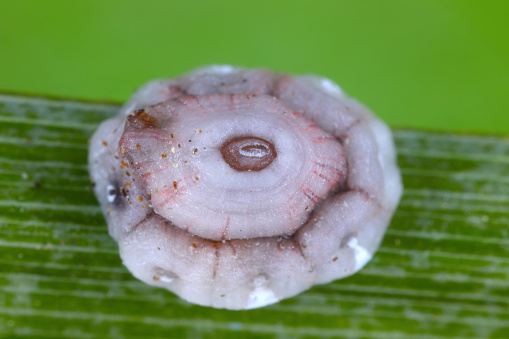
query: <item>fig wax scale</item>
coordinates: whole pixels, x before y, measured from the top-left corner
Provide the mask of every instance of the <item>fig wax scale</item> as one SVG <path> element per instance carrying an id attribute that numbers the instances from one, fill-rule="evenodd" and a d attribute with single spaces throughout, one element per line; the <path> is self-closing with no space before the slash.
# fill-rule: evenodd
<path id="1" fill-rule="evenodd" d="M 122 261 L 133 275 L 147 284 L 166 288 L 189 302 L 218 308 L 245 309 L 261 307 L 293 296 L 313 286 L 349 276 L 362 268 L 372 257 L 380 243 L 401 195 L 402 186 L 391 133 L 388 127 L 360 103 L 348 97 L 330 80 L 315 76 L 294 76 L 261 69 L 245 69 L 228 66 L 212 66 L 199 69 L 175 79 L 154 80 L 141 87 L 115 117 L 102 123 L 90 141 L 89 168 L 95 191 L 108 225 L 109 233 L 118 242 Z"/>

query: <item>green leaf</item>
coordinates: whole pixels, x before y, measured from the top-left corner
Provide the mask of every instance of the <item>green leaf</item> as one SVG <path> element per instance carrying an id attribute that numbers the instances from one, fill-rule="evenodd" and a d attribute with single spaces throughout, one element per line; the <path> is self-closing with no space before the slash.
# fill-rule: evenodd
<path id="1" fill-rule="evenodd" d="M 188 304 L 167 291 L 146 285 L 133 278 L 121 264 L 115 242 L 110 238 L 89 182 L 86 164 L 87 140 L 100 121 L 115 114 L 118 107 L 114 105 L 0 95 L 0 337 L 21 338 L 330 338 L 503 338 L 509 337 L 509 149 L 509 139 L 501 137 L 435 133 L 411 130 L 396 130 L 395 135 L 405 187 L 404 197 L 381 247 L 371 262 L 355 276 L 317 287 L 296 297 L 265 308 L 248 311 L 217 310 Z"/>

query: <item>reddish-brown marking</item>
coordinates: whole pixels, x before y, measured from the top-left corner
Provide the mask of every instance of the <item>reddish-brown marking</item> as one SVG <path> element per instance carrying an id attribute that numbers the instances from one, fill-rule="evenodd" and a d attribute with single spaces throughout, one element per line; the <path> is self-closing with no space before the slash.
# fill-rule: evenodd
<path id="1" fill-rule="evenodd" d="M 127 117 L 127 123 L 128 123 L 130 127 L 137 129 L 146 128 L 152 128 L 156 127 L 156 123 L 157 123 L 156 119 L 150 115 L 146 113 L 144 109 L 140 109 L 135 111 Z"/>
<path id="2" fill-rule="evenodd" d="M 311 142 L 314 143 L 324 143 L 336 141 L 336 139 L 332 137 L 326 136 L 320 136 L 322 137 L 318 137 L 310 139 Z"/>
<path id="3" fill-rule="evenodd" d="M 333 172 L 336 173 L 337 176 L 342 179 L 345 175 L 345 173 L 340 169 L 335 166 L 328 164 L 326 164 L 312 160 L 312 164 L 313 163 L 319 167 Z"/>
<path id="4" fill-rule="evenodd" d="M 293 243 L 292 250 L 293 250 L 299 253 L 304 259 L 304 260 L 308 260 L 307 259 L 303 251 L 303 248 L 307 248 L 305 246 L 296 240 L 295 240 L 293 236 L 291 238 L 290 236 L 290 241 L 294 242 Z"/>
<path id="5" fill-rule="evenodd" d="M 300 189 L 307 198 L 314 204 L 319 200 L 319 198 L 314 191 L 307 187 L 308 186 L 300 185 Z"/>
<path id="6" fill-rule="evenodd" d="M 147 177 L 153 174 L 156 174 L 169 169 L 169 168 L 173 167 L 173 163 L 169 162 L 171 163 L 168 163 L 156 170 L 151 171 L 153 172 L 148 172 L 143 175 L 146 177 Z M 159 155 L 162 157 L 162 158 L 166 160 L 167 153 Z M 142 169 L 138 168 L 139 171 L 142 171 L 140 170 Z"/>
<path id="7" fill-rule="evenodd" d="M 174 182 L 174 188 L 173 190 L 169 189 L 159 190 L 159 194 L 163 197 L 162 205 L 172 205 L 176 200 L 187 192 L 188 185 L 192 183 L 196 185 L 196 182 L 192 180 L 194 176 L 200 172 L 198 171 L 190 175 L 185 177 L 181 179 Z M 177 188 L 175 188 L 176 184 Z"/>
<path id="8" fill-rule="evenodd" d="M 172 205 L 173 205 L 175 201 L 186 193 L 187 193 L 187 189 L 181 187 L 177 190 L 174 189 L 170 190 L 161 190 L 159 191 L 160 195 L 165 199 L 161 202 L 163 206 Z"/>
<path id="9" fill-rule="evenodd" d="M 335 186 L 336 184 L 337 183 L 331 180 L 331 179 L 316 171 L 311 172 L 327 182 L 329 186 Z"/>
<path id="10" fill-rule="evenodd" d="M 305 134 L 309 134 L 316 133 L 318 129 L 319 130 L 321 131 L 321 129 L 315 124 L 310 124 L 304 128 L 303 131 Z"/>
<path id="11" fill-rule="evenodd" d="M 297 216 L 297 212 L 293 206 L 292 207 L 291 196 L 287 201 L 287 207 L 286 211 L 289 217 L 291 223 L 292 221 L 293 223 L 294 218 L 298 217 Z"/>
<path id="12" fill-rule="evenodd" d="M 237 251 L 232 241 L 228 241 L 228 243 L 232 251 L 234 257 L 236 257 L 237 253 Z"/>
<path id="13" fill-rule="evenodd" d="M 169 168 L 173 167 L 173 163 L 167 163 L 166 165 L 161 168 L 158 169 L 151 172 L 147 172 L 144 176 L 148 176 L 152 174 L 156 174 L 168 169 Z"/>
<path id="14" fill-rule="evenodd" d="M 223 230 L 221 239 L 224 240 L 225 240 L 229 229 L 230 221 L 230 217 L 231 216 L 227 215 L 226 220 L 226 224 Z"/>
<path id="15" fill-rule="evenodd" d="M 201 102 L 201 100 L 200 100 L 197 98 L 196 98 L 198 106 L 199 106 L 202 113 L 206 114 L 207 112 L 207 111 L 203 106 Z M 201 132 L 202 131 L 198 132 L 201 133 Z"/>
<path id="16" fill-rule="evenodd" d="M 336 158 L 326 157 L 321 155 L 317 155 L 316 157 L 321 159 L 328 160 L 332 162 L 336 162 L 339 160 Z M 340 157 L 344 157 L 344 155 L 345 154 L 341 153 Z"/>
<path id="17" fill-rule="evenodd" d="M 216 249 L 214 253 L 215 257 L 215 262 L 213 270 L 212 277 L 215 278 L 219 264 L 219 251 L 217 248 L 217 246 L 221 243 L 218 243 L 218 245 L 215 245 Z"/>
<path id="18" fill-rule="evenodd" d="M 355 188 L 351 188 L 351 190 L 360 194 L 363 199 L 363 200 L 367 201 L 371 199 L 372 198 L 368 191 L 361 187 L 353 187 Z M 378 202 L 377 203 L 378 205 Z"/>
<path id="19" fill-rule="evenodd" d="M 168 86 L 168 92 L 167 90 L 168 95 L 170 98 L 180 94 L 182 93 L 181 87 L 178 85 L 172 85 Z"/>

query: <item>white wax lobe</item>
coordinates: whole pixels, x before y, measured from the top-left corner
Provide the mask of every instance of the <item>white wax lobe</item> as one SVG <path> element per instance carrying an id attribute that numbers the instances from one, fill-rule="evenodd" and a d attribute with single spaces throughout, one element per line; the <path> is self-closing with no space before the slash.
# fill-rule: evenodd
<path id="1" fill-rule="evenodd" d="M 90 175 L 111 235 L 118 241 L 123 262 L 135 277 L 149 284 L 165 288 L 193 303 L 220 308 L 243 309 L 261 307 L 295 295 L 318 283 L 324 283 L 351 275 L 364 266 L 376 251 L 400 198 L 402 187 L 390 130 L 361 104 L 349 98 L 330 80 L 313 76 L 293 76 L 257 69 L 249 70 L 228 66 L 210 66 L 192 72 L 179 78 L 153 81 L 140 88 L 115 118 L 105 121 L 91 138 L 89 156 Z"/>

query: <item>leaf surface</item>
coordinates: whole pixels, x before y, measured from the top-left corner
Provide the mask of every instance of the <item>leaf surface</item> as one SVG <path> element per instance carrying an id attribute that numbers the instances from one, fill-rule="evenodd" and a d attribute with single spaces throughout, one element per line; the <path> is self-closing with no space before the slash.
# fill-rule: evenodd
<path id="1" fill-rule="evenodd" d="M 330 284 L 318 286 L 298 296 L 269 307 L 248 311 L 217 310 L 188 304 L 167 291 L 146 285 L 136 280 L 121 264 L 116 243 L 110 238 L 90 185 L 86 164 L 87 140 L 101 121 L 115 114 L 119 106 L 113 105 L 5 95 L 0 95 L 0 337 L 17 338 L 368 338 L 509 338 L 509 139 L 501 137 L 436 133 L 411 130 L 395 130 L 395 136 L 405 187 L 404 195 L 380 249 L 365 268 L 353 276 Z"/>

